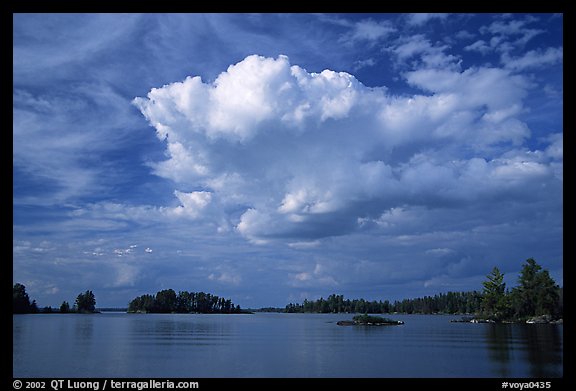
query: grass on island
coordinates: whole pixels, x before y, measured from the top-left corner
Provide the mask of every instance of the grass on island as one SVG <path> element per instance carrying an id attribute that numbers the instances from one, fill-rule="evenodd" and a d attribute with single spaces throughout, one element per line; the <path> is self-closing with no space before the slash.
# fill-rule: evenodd
<path id="1" fill-rule="evenodd" d="M 399 324 L 400 322 L 395 320 L 378 316 L 373 316 L 365 314 L 361 315 L 357 315 L 353 317 L 353 321 L 357 323 L 358 324 Z"/>

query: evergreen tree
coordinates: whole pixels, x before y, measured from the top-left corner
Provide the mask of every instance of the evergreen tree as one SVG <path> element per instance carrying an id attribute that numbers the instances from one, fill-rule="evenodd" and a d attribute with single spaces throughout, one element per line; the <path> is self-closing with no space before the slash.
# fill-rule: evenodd
<path id="1" fill-rule="evenodd" d="M 95 312 L 95 306 L 96 302 L 94 294 L 90 289 L 85 292 L 78 295 L 75 303 L 76 311 L 82 313 L 91 313 Z"/>
<path id="2" fill-rule="evenodd" d="M 60 307 L 60 313 L 69 313 L 70 311 L 70 306 L 68 302 L 64 300 Z"/>
<path id="3" fill-rule="evenodd" d="M 485 315 L 494 320 L 500 320 L 508 315 L 509 309 L 508 301 L 506 295 L 506 289 L 505 284 L 503 281 L 504 276 L 497 267 L 494 267 L 491 273 L 487 277 L 487 281 L 483 282 L 484 290 L 483 289 L 482 309 Z"/>
<path id="4" fill-rule="evenodd" d="M 24 285 L 17 282 L 13 287 L 13 313 L 20 314 L 33 312 L 29 297 L 27 293 L 26 294 L 26 289 Z"/>
<path id="5" fill-rule="evenodd" d="M 537 284 L 537 292 L 536 299 L 537 297 L 535 315 L 556 315 L 559 307 L 559 287 L 551 277 L 549 274 L 548 270 L 543 270 L 536 276 Z"/>
<path id="6" fill-rule="evenodd" d="M 156 303 L 157 311 L 161 313 L 165 313 L 176 312 L 177 306 L 177 295 L 173 289 L 168 289 L 157 292 L 156 297 Z"/>
<path id="7" fill-rule="evenodd" d="M 152 312 L 156 312 L 156 306 L 155 295 L 145 294 L 134 299 L 129 303 L 128 308 L 128 312 L 143 312 L 147 313 Z"/>
<path id="8" fill-rule="evenodd" d="M 194 312 L 194 294 L 186 291 L 180 291 L 177 298 L 177 312 L 182 313 L 190 313 Z"/>
<path id="9" fill-rule="evenodd" d="M 518 280 L 519 286 L 513 289 L 511 296 L 516 317 L 523 318 L 538 315 L 559 315 L 559 309 L 560 295 L 559 288 L 549 274 L 548 270 L 542 270 L 542 267 L 532 258 L 528 258 L 522 269 Z"/>

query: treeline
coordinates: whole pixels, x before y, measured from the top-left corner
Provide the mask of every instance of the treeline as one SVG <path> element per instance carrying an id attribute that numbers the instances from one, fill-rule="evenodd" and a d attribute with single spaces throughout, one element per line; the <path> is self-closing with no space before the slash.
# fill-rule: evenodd
<path id="1" fill-rule="evenodd" d="M 284 313 L 384 313 L 433 314 L 439 313 L 450 314 L 474 314 L 485 319 L 490 319 L 496 321 L 509 321 L 523 320 L 536 316 L 548 316 L 556 319 L 562 317 L 563 309 L 563 291 L 551 277 L 548 271 L 543 269 L 534 259 L 530 258 L 522 267 L 518 280 L 518 285 L 511 290 L 507 289 L 503 280 L 504 276 L 496 266 L 483 283 L 484 289 L 481 291 L 440 293 L 436 295 L 391 302 L 387 300 L 381 301 L 367 301 L 363 299 L 344 299 L 343 295 L 332 294 L 326 299 L 322 298 L 310 301 L 306 300 L 301 304 L 290 303 L 285 307 Z"/>
<path id="2" fill-rule="evenodd" d="M 225 299 L 209 293 L 181 291 L 177 294 L 173 289 L 168 289 L 157 292 L 155 295 L 145 294 L 135 298 L 128 304 L 128 313 L 227 313 L 241 313 L 242 311 L 239 305 L 234 305 L 230 299 Z"/>
<path id="3" fill-rule="evenodd" d="M 344 295 L 338 295 L 332 294 L 326 299 L 321 298 L 314 301 L 304 300 L 303 304 L 295 304 L 291 303 L 286 306 L 285 312 L 291 313 L 388 313 L 427 314 L 444 313 L 448 314 L 465 313 L 473 313 L 479 311 L 481 307 L 482 295 L 480 292 L 474 291 L 472 292 L 450 292 L 437 294 L 437 295 L 391 302 L 387 300 L 381 301 L 367 301 L 363 299 L 344 299 Z"/>
<path id="4" fill-rule="evenodd" d="M 77 297 L 73 307 L 71 307 L 67 301 L 63 301 L 58 311 L 49 306 L 39 309 L 35 300 L 30 301 L 29 295 L 26 291 L 26 288 L 23 284 L 17 283 L 13 287 L 13 314 L 40 313 L 92 313 L 96 312 L 95 308 L 96 302 L 94 294 L 91 290 L 79 294 Z"/>

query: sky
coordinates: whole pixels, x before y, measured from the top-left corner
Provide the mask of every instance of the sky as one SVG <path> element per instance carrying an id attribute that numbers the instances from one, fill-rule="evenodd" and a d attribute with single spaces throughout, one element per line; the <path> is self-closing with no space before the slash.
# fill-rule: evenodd
<path id="1" fill-rule="evenodd" d="M 248 308 L 275 306 L 336 294 L 371 300 L 396 300 L 453 291 L 478 290 L 495 265 L 504 273 L 508 288 L 515 286 L 523 262 L 532 256 L 563 286 L 563 15 L 557 14 L 13 14 L 13 281 L 22 283 L 39 306 L 58 306 L 88 289 L 94 292 L 98 306 L 125 306 L 133 297 L 166 289 L 210 292 Z"/>

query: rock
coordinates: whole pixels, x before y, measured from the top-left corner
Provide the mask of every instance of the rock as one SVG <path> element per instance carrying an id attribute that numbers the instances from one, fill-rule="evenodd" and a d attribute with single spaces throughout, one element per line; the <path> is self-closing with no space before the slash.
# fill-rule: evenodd
<path id="1" fill-rule="evenodd" d="M 533 317 L 526 321 L 527 324 L 545 324 L 550 323 L 551 319 L 549 315 L 543 315 L 539 316 Z"/>
<path id="2" fill-rule="evenodd" d="M 490 324 L 497 323 L 494 320 L 490 319 L 473 319 L 469 322 L 474 323 L 492 323 Z"/>

